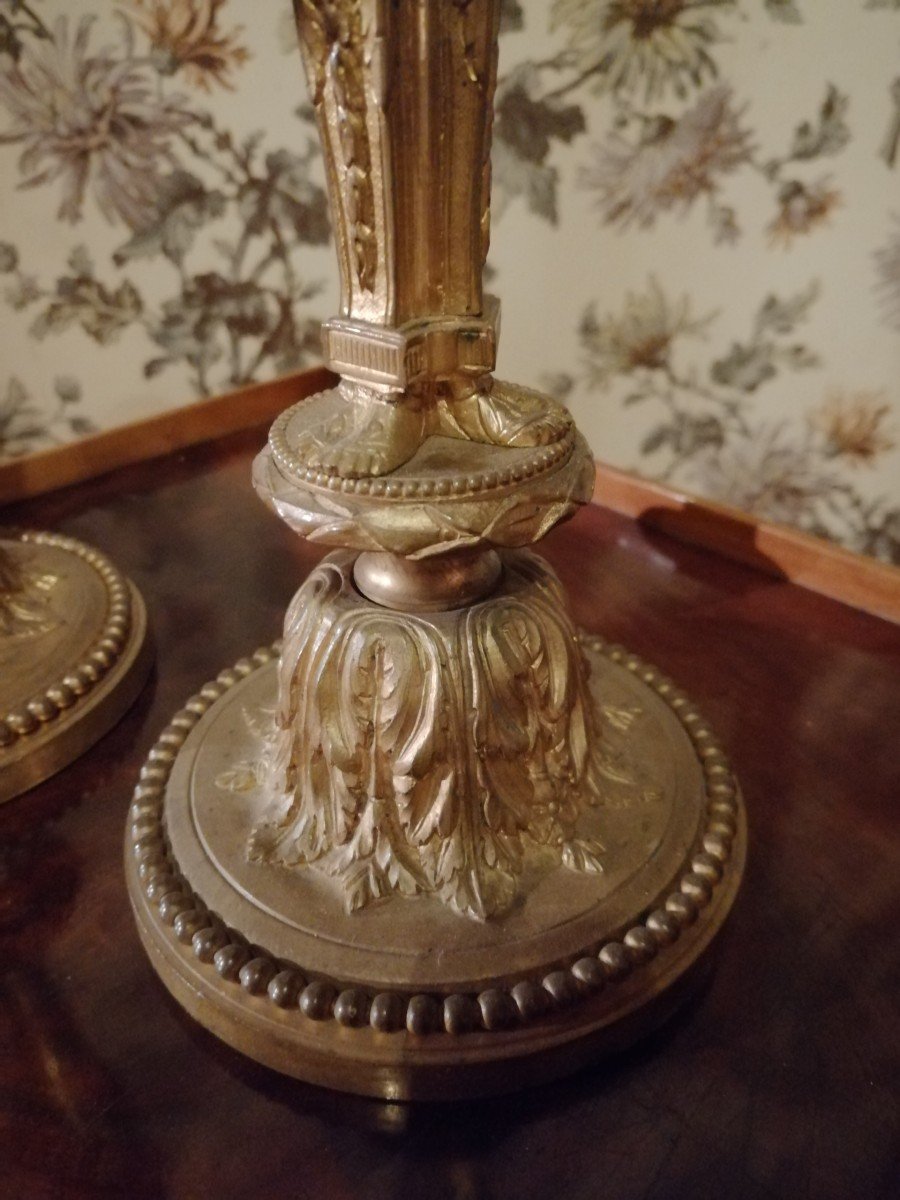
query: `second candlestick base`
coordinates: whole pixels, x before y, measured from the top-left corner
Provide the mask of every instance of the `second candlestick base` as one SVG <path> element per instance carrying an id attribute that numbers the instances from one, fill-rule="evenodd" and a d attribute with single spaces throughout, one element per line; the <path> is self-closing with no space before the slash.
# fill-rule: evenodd
<path id="1" fill-rule="evenodd" d="M 144 684 L 153 660 L 144 604 L 133 584 L 99 551 L 72 538 L 49 532 L 9 532 L 0 537 L 0 802 L 11 799 L 64 768 L 102 737 L 131 706 Z"/>

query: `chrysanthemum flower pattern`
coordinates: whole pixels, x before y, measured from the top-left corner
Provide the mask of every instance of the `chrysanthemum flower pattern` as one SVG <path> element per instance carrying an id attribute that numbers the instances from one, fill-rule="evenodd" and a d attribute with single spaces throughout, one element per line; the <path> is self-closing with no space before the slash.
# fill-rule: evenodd
<path id="1" fill-rule="evenodd" d="M 74 223 L 80 219 L 88 187 L 103 215 L 110 221 L 120 220 L 133 229 L 141 225 L 159 190 L 161 176 L 172 160 L 170 144 L 173 133 L 185 127 L 191 119 L 178 96 L 163 96 L 150 64 L 128 55 L 123 57 L 108 46 L 91 47 L 93 18 L 84 16 L 74 23 L 61 16 L 54 25 L 52 38 L 35 42 L 19 61 L 0 70 L 0 104 L 11 122 L 0 134 L 0 143 L 21 145 L 18 165 L 24 188 L 56 184 L 62 196 L 58 211 L 60 219 Z"/>
<path id="2" fill-rule="evenodd" d="M 735 111 L 731 89 L 724 84 L 711 88 L 677 119 L 658 114 L 641 120 L 635 141 L 615 130 L 594 148 L 594 162 L 580 170 L 580 185 L 596 194 L 596 204 L 605 222 L 625 230 L 631 227 L 650 228 L 660 214 L 668 212 L 685 213 L 700 196 L 712 200 L 723 178 L 748 161 L 751 154 L 751 135 L 741 124 L 739 112 Z"/>
<path id="3" fill-rule="evenodd" d="M 183 73 L 187 83 L 209 93 L 215 84 L 233 90 L 237 71 L 249 59 L 249 50 L 239 41 L 243 29 L 239 26 L 224 32 L 219 26 L 219 17 L 226 0 L 130 0 L 137 22 L 149 37 L 160 71 L 165 74 Z"/>
<path id="4" fill-rule="evenodd" d="M 689 86 L 715 77 L 716 69 L 711 50 L 722 36 L 717 15 L 737 10 L 736 0 L 555 0 L 552 12 L 552 24 L 565 27 L 576 67 L 595 91 L 622 91 L 638 93 L 645 101 L 656 100 L 670 90 L 683 95 Z"/>
<path id="5" fill-rule="evenodd" d="M 264 149 L 264 133 L 236 136 L 187 91 L 234 87 L 250 57 L 239 26 L 224 18 L 227 0 L 123 0 L 113 16 L 63 14 L 46 24 L 30 6 L 11 41 L 0 11 L 0 145 L 17 156 L 6 163 L 18 189 L 39 190 L 54 198 L 60 222 L 89 230 L 110 227 L 120 232 L 116 246 L 100 261 L 78 240 L 50 278 L 41 278 L 32 265 L 41 247 L 6 239 L 0 246 L 0 295 L 14 314 L 25 314 L 28 336 L 41 342 L 73 331 L 97 350 L 120 345 L 126 338 L 148 349 L 137 373 L 148 381 L 175 368 L 187 374 L 186 391 L 206 395 L 299 366 L 318 351 L 316 318 L 301 311 L 321 286 L 304 278 L 299 249 L 328 242 L 326 192 L 310 171 L 315 152 L 310 119 L 302 116 L 294 149 Z M 0 457 L 12 457 L 89 430 L 89 420 L 75 412 L 72 387 L 49 400 L 12 375 L 0 395 Z"/>

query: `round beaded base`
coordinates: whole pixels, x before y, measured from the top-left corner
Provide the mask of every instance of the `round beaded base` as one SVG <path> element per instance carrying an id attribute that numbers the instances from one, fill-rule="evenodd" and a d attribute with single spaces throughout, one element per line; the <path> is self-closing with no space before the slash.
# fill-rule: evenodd
<path id="1" fill-rule="evenodd" d="M 143 601 L 135 588 L 102 553 L 72 538 L 53 533 L 28 531 L 0 536 L 0 801 L 7 800 L 34 786 L 66 766 L 104 735 L 135 701 L 153 662 Z"/>
<path id="2" fill-rule="evenodd" d="M 503 915 L 482 922 L 455 913 L 431 897 L 393 897 L 349 913 L 333 881 L 312 867 L 276 867 L 248 856 L 249 837 L 264 808 L 266 745 L 276 701 L 277 648 L 262 650 L 220 674 L 175 715 L 149 756 L 134 797 L 126 841 L 127 881 L 142 941 L 167 988 L 192 1015 L 224 1041 L 270 1067 L 311 1082 L 386 1099 L 450 1099 L 508 1091 L 569 1072 L 657 1027 L 686 997 L 736 895 L 745 862 L 746 828 L 739 788 L 708 723 L 672 682 L 631 654 L 596 637 L 582 636 L 602 738 L 600 802 L 584 817 L 583 844 L 600 848 L 595 870 L 535 854 L 519 900 Z"/>

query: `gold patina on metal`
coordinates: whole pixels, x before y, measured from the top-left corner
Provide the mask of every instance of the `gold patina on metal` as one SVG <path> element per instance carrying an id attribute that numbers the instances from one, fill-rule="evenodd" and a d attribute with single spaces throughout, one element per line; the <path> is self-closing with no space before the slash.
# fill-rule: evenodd
<path id="1" fill-rule="evenodd" d="M 574 629 L 559 581 L 529 547 L 591 497 L 594 464 L 570 416 L 552 397 L 493 378 L 500 306 L 481 291 L 489 222 L 490 138 L 500 0 L 297 0 L 298 31 L 325 156 L 341 279 L 341 312 L 323 327 L 326 356 L 342 381 L 281 415 L 253 468 L 257 492 L 296 532 L 337 549 L 309 576 L 288 609 L 282 642 L 222 672 L 178 712 L 151 753 L 135 795 L 127 842 L 128 884 L 142 938 L 163 981 L 186 1008 L 228 1043 L 285 1073 L 347 1090 L 393 1098 L 463 1096 L 512 1088 L 574 1068 L 662 1021 L 684 997 L 733 900 L 744 867 L 745 827 L 739 791 L 721 747 L 701 715 L 668 679 L 627 652 Z"/>
<path id="2" fill-rule="evenodd" d="M 7 800 L 56 773 L 101 737 L 133 702 L 149 671 L 150 653 L 143 602 L 133 585 L 98 551 L 72 538 L 50 532 L 0 533 L 0 801 Z"/>

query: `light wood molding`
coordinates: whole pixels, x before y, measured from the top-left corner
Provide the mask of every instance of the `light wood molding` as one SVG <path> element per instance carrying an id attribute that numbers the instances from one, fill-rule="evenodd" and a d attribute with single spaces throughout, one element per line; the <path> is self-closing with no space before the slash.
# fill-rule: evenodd
<path id="1" fill-rule="evenodd" d="M 696 545 L 891 621 L 900 622 L 900 569 L 799 531 L 690 494 L 658 482 L 652 482 L 603 463 L 597 463 L 594 502 L 660 530 L 682 541 Z"/>
<path id="2" fill-rule="evenodd" d="M 892 621 L 900 623 L 900 569 L 798 531 L 598 462 L 593 501 L 675 537 Z M 167 455 L 186 447 L 269 422 L 295 401 L 333 385 L 335 377 L 325 367 L 318 367 L 184 406 L 44 452 L 0 464 L 0 504 L 24 500 L 139 462 Z"/>
<path id="3" fill-rule="evenodd" d="M 316 367 L 304 371 L 211 398 L 194 402 L 42 452 L 0 463 L 0 504 L 19 501 L 88 479 L 131 464 L 167 455 L 186 447 L 271 421 L 283 410 L 304 397 L 332 386 L 335 378 L 325 367 Z"/>

